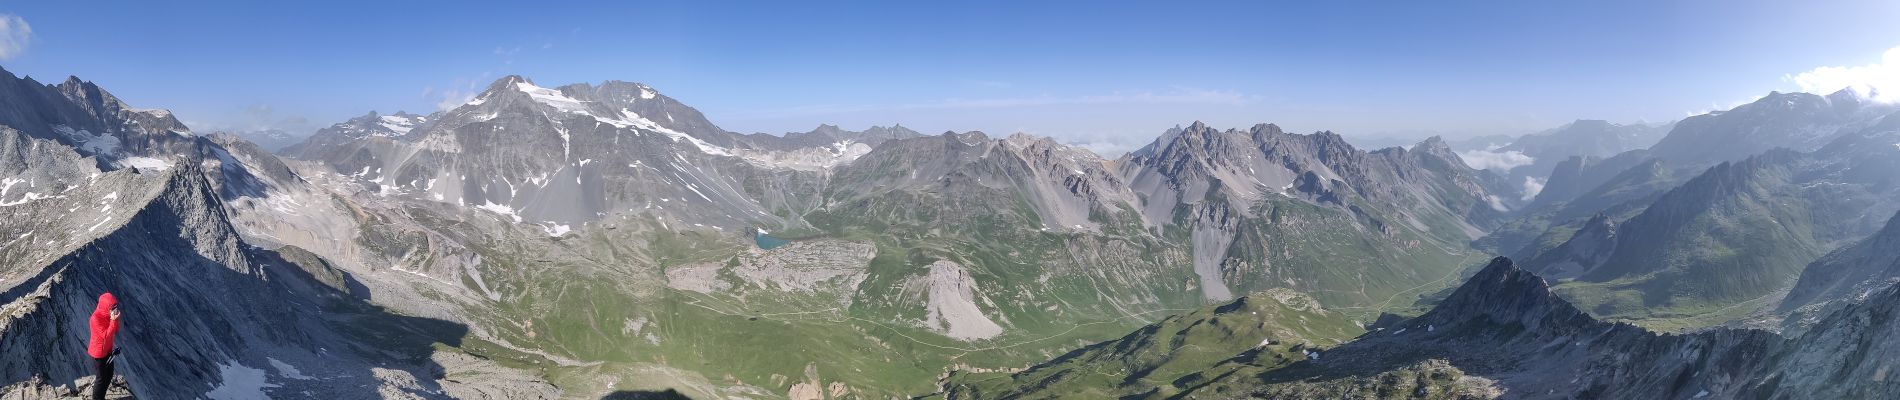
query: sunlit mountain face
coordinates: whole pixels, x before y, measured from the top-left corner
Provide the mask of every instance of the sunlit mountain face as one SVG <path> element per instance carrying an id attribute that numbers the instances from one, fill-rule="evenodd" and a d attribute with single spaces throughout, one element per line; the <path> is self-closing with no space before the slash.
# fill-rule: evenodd
<path id="1" fill-rule="evenodd" d="M 1050 8 L 1032 5 L 513 4 L 506 6 L 348 5 L 23 4 L 0 8 L 0 399 L 169 398 L 633 399 L 1454 398 L 1775 399 L 1900 397 L 1892 360 L 1900 360 L 1900 101 L 1898 32 L 1899 5 L 1727 5 L 1720 14 L 1647 5 L 1392 5 L 1387 7 L 1202 4 L 1190 11 L 1256 23 L 1141 24 L 1184 9 L 1115 4 Z"/>

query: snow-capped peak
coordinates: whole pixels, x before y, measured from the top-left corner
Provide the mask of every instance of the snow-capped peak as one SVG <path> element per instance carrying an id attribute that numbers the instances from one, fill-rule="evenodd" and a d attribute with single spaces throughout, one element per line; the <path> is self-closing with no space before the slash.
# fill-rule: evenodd
<path id="1" fill-rule="evenodd" d="M 426 118 L 418 116 L 414 117 L 405 117 L 397 115 L 386 115 L 380 117 L 380 125 L 385 128 L 400 134 L 406 134 L 414 128 L 419 123 Z"/>
<path id="2" fill-rule="evenodd" d="M 522 79 L 514 83 L 516 90 L 526 93 L 537 102 L 548 105 L 564 112 L 575 113 L 586 113 L 586 102 L 567 96 L 558 90 L 539 87 Z"/>

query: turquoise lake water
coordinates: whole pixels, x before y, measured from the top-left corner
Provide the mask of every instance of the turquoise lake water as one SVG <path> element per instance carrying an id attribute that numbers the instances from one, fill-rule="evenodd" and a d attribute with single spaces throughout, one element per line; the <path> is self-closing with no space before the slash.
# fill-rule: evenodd
<path id="1" fill-rule="evenodd" d="M 755 243 L 759 248 L 768 250 L 783 246 L 789 243 L 789 241 L 771 236 L 767 234 L 757 234 L 755 238 Z"/>

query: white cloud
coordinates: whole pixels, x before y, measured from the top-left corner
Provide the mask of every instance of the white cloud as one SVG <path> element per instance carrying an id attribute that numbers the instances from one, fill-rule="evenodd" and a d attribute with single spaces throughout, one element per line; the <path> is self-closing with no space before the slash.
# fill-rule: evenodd
<path id="1" fill-rule="evenodd" d="M 441 97 L 436 101 L 436 106 L 439 111 L 445 111 L 450 110 L 472 101 L 479 92 L 473 91 L 467 91 L 451 89 L 443 92 Z"/>
<path id="2" fill-rule="evenodd" d="M 482 84 L 493 74 L 490 72 L 483 72 L 477 77 L 470 79 L 456 79 L 455 82 L 441 89 L 429 85 L 423 89 L 422 98 L 429 101 L 433 101 L 439 111 L 445 111 L 453 109 L 473 100 L 477 95 L 481 94 L 483 88 Z"/>
<path id="3" fill-rule="evenodd" d="M 1494 146 L 1483 150 L 1468 150 L 1457 153 L 1465 164 L 1473 168 L 1506 171 L 1520 166 L 1529 165 L 1534 162 L 1534 158 L 1519 151 L 1496 151 L 1498 147 Z"/>
<path id="4" fill-rule="evenodd" d="M 1500 197 L 1493 195 L 1485 195 L 1484 198 L 1488 205 L 1494 210 L 1500 212 L 1509 212 L 1510 208 L 1504 204 Z"/>
<path id="5" fill-rule="evenodd" d="M 1889 103 L 1900 102 L 1900 46 L 1884 51 L 1880 61 L 1872 64 L 1857 66 L 1824 66 L 1783 78 L 1798 85 L 1802 91 L 1825 95 L 1846 88 L 1853 88 L 1857 92 L 1876 101 Z"/>
<path id="6" fill-rule="evenodd" d="M 24 19 L 12 14 L 0 14 L 0 60 L 10 59 L 25 51 L 32 36 L 32 30 L 30 26 Z"/>
<path id="7" fill-rule="evenodd" d="M 1523 184 L 1523 190 L 1524 194 L 1520 199 L 1527 202 L 1532 200 L 1545 188 L 1546 180 L 1527 176 Z"/>
<path id="8" fill-rule="evenodd" d="M 1081 142 L 1071 142 L 1066 144 L 1085 149 L 1098 155 L 1108 159 L 1114 159 L 1147 144 L 1140 144 L 1112 141 L 1085 141 Z"/>

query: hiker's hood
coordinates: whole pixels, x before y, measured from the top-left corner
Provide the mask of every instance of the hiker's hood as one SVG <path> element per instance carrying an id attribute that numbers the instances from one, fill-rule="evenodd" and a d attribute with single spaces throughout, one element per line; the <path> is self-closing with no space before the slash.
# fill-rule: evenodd
<path id="1" fill-rule="evenodd" d="M 100 295 L 94 314 L 97 315 L 108 315 L 111 309 L 117 305 L 118 301 L 114 295 L 108 292 Z"/>

